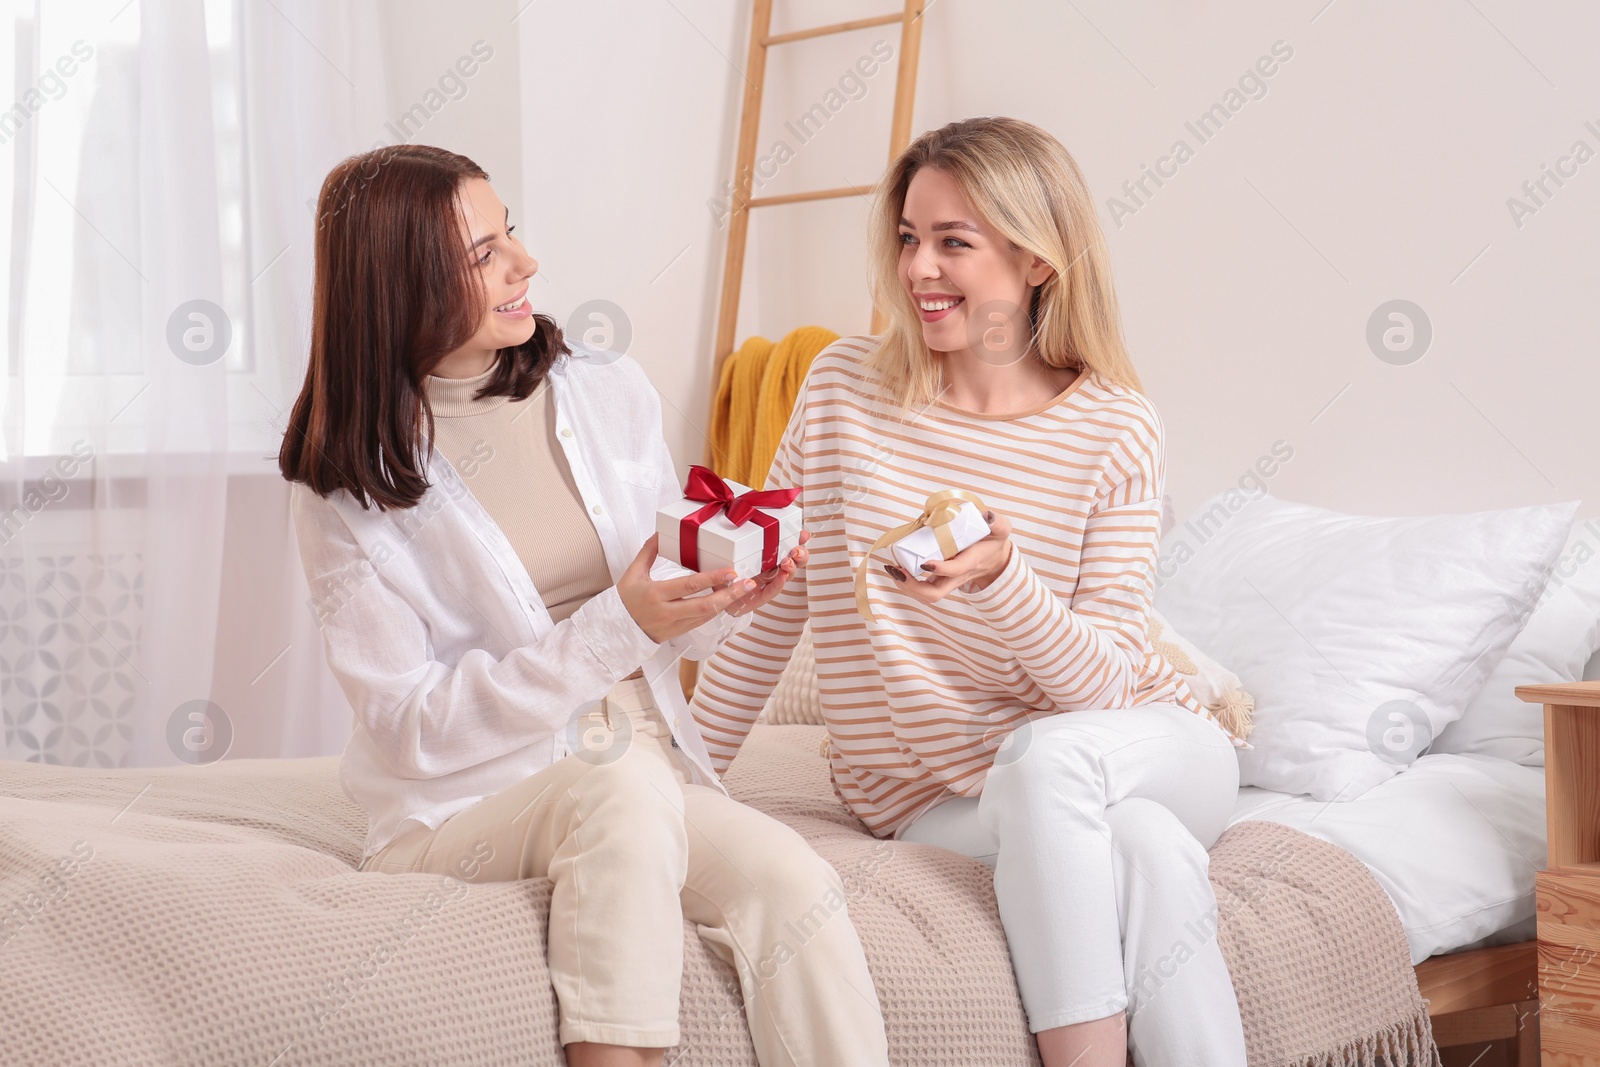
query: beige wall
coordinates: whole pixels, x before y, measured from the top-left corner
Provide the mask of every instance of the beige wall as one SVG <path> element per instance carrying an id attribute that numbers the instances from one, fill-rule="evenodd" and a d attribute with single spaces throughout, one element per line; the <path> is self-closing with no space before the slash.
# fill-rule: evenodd
<path id="1" fill-rule="evenodd" d="M 1283 497 L 1361 513 L 1431 513 L 1583 498 L 1585 516 L 1600 511 L 1600 440 L 1590 408 L 1600 391 L 1594 288 L 1600 209 L 1600 160 L 1563 163 L 1579 140 L 1600 153 L 1600 71 L 1585 51 L 1600 31 L 1600 15 L 1575 0 L 1536 9 L 1505 3 L 1242 2 L 1223 4 L 935 0 L 927 12 L 915 131 L 974 114 L 1010 114 L 1044 124 L 1073 151 L 1094 189 L 1111 245 L 1132 353 L 1167 425 L 1169 482 L 1180 516 L 1286 444 L 1294 457 L 1274 466 L 1268 485 Z M 586 300 L 606 299 L 626 312 L 636 356 L 664 394 L 669 442 L 681 466 L 703 457 L 713 316 L 725 234 L 711 208 L 730 174 L 748 27 L 747 4 L 708 0 L 430 4 L 394 3 L 384 31 L 397 110 L 480 37 L 496 50 L 465 98 L 439 113 L 421 137 L 472 154 L 489 169 L 544 266 L 538 304 L 564 320 Z M 782 138 L 792 151 L 762 193 L 874 181 L 884 165 L 893 68 L 874 75 L 805 143 L 784 125 L 821 100 L 855 61 L 894 36 L 877 29 L 792 46 L 773 55 L 761 147 L 766 156 Z M 771 209 L 754 224 L 740 337 L 815 322 L 848 332 L 866 326 L 861 201 Z M 1431 348 L 1408 366 L 1379 360 L 1365 339 L 1372 312 L 1394 298 L 1415 302 L 1432 322 Z M 780 29 L 862 14 L 859 3 L 783 0 Z M 1148 177 L 1137 202 L 1120 192 L 1181 139 L 1194 151 L 1158 189 Z M 1185 126 L 1216 103 L 1238 107 L 1204 143 Z M 1533 201 L 1521 188 L 1548 164 L 1571 173 Z M 1281 41 L 1271 76 L 1226 96 Z M 1517 195 L 1538 210 L 1515 219 L 1507 201 Z M 1114 218 L 1111 196 L 1136 210 Z"/>
<path id="2" fill-rule="evenodd" d="M 516 217 L 523 210 L 520 77 L 515 17 L 526 0 L 473 0 L 443 5 L 436 0 L 384 0 L 381 32 L 385 56 L 390 114 L 396 128 L 386 131 L 389 141 L 406 140 L 439 146 L 468 155 L 486 171 L 499 196 Z M 403 116 L 430 92 L 438 92 L 447 102 L 419 124 L 400 125 Z"/>

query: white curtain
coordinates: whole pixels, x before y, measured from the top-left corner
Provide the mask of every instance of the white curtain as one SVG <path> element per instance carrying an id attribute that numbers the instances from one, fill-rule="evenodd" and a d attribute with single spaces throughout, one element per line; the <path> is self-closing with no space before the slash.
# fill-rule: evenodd
<path id="1" fill-rule="evenodd" d="M 0 294 L 7 334 L 0 386 L 0 699 L 6 757 L 75 765 L 130 766 L 338 752 L 349 730 L 350 712 L 325 665 L 287 513 L 288 493 L 274 463 L 285 417 L 303 378 L 307 348 L 315 196 L 326 171 L 342 157 L 391 140 L 375 1 L 259 0 L 0 0 L 0 88 L 13 103 L 0 117 L 0 221 L 8 241 Z"/>

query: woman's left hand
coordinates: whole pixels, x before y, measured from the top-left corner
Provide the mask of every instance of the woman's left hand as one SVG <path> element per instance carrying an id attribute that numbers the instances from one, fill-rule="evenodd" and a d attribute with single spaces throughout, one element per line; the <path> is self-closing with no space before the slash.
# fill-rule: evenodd
<path id="1" fill-rule="evenodd" d="M 964 592 L 980 591 L 998 577 L 1010 560 L 1011 548 L 1009 537 L 1012 528 L 1009 520 L 991 510 L 984 513 L 984 520 L 990 524 L 990 533 L 948 559 L 929 561 L 923 564 L 923 572 L 932 576 L 919 582 L 896 564 L 885 564 L 884 569 L 904 593 L 924 603 L 935 603 L 954 589 L 960 588 Z"/>
<path id="2" fill-rule="evenodd" d="M 727 615 L 739 616 L 754 611 L 773 599 L 799 567 L 804 565 L 809 556 L 809 550 L 803 546 L 810 538 L 810 531 L 802 530 L 799 536 L 799 544 L 778 566 L 755 577 L 756 588 L 744 596 L 732 602 L 726 610 Z"/>

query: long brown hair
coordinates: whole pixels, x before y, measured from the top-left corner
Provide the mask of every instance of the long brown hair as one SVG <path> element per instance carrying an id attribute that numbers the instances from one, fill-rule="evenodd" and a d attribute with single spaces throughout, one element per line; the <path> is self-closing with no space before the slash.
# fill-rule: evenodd
<path id="1" fill-rule="evenodd" d="M 1076 367 L 1140 392 L 1143 388 L 1124 345 L 1108 250 L 1087 183 L 1072 157 L 1056 138 L 1034 124 L 1006 117 L 980 117 L 954 122 L 920 136 L 893 162 L 879 184 L 869 222 L 869 263 L 874 301 L 889 322 L 869 360 L 887 395 L 905 408 L 930 404 L 938 393 L 939 368 L 924 341 L 917 308 L 899 280 L 899 226 L 910 181 L 925 166 L 950 175 L 973 208 L 1007 241 L 1050 264 L 1054 273 L 1035 289 L 1029 314 L 1036 354 L 1050 367 Z"/>
<path id="2" fill-rule="evenodd" d="M 460 188 L 469 179 L 489 177 L 475 162 L 461 155 L 431 146 L 404 144 L 383 147 L 345 159 L 328 173 L 318 198 L 310 355 L 304 385 L 293 407 L 279 455 L 280 473 L 324 495 L 345 488 L 365 507 L 410 509 L 427 490 L 426 467 L 433 437 L 433 416 L 423 384 L 431 370 L 473 336 L 486 313 L 488 294 L 460 237 Z M 494 374 L 476 396 L 527 397 L 568 347 L 553 319 L 535 314 L 536 331 L 526 344 L 500 350 Z"/>

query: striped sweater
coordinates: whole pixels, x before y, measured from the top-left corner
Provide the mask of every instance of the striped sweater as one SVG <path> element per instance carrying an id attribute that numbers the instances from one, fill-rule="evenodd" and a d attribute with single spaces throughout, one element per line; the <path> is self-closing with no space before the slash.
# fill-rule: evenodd
<path id="1" fill-rule="evenodd" d="M 873 341 L 852 336 L 816 356 L 793 409 L 765 486 L 800 486 L 810 562 L 704 665 L 692 705 L 719 774 L 729 765 L 780 676 L 808 616 L 812 623 L 821 704 L 830 735 L 832 776 L 840 797 L 874 833 L 885 837 L 945 798 L 980 794 L 998 744 L 1021 722 L 1059 712 L 1173 702 L 1210 716 L 1146 638 L 1164 481 L 1163 427 L 1149 399 L 1089 371 L 1038 410 L 991 417 L 939 401 L 902 421 L 882 399 L 864 361 Z M 867 591 L 876 619 L 870 624 L 856 611 L 855 567 L 879 535 L 918 516 L 930 492 L 966 488 L 1013 523 L 1011 557 L 1002 573 L 981 592 L 952 591 L 930 606 L 901 593 L 882 568 L 888 552 L 882 549 L 867 568 Z"/>

